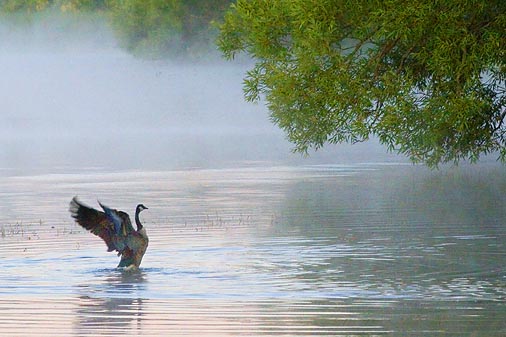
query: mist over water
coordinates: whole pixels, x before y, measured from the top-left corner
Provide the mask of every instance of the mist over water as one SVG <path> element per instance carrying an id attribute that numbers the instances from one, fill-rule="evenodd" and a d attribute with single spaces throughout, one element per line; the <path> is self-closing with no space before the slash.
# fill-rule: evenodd
<path id="1" fill-rule="evenodd" d="M 99 19 L 82 18 L 76 23 L 70 18 L 37 18 L 31 25 L 20 26 L 7 23 L 0 24 L 0 68 L 2 75 L 0 82 L 0 99 L 3 121 L 0 125 L 0 140 L 4 144 L 0 157 L 0 166 L 21 171 L 40 169 L 44 171 L 67 167 L 101 167 L 107 169 L 151 169 L 221 166 L 239 162 L 269 161 L 277 163 L 299 163 L 324 162 L 333 157 L 349 158 L 350 146 L 329 147 L 306 158 L 291 152 L 292 146 L 285 139 L 283 132 L 270 122 L 264 103 L 252 104 L 244 101 L 242 90 L 243 76 L 250 65 L 221 61 L 210 55 L 210 61 L 202 59 L 195 63 L 137 59 L 116 47 L 113 35 Z M 385 157 L 385 150 L 376 144 L 369 143 L 352 149 L 360 159 L 370 160 L 370 153 L 391 159 L 396 156 Z"/>

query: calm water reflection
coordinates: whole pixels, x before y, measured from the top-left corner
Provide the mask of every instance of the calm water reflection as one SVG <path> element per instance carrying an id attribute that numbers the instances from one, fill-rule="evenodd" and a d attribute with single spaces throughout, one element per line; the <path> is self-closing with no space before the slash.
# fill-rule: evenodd
<path id="1" fill-rule="evenodd" d="M 0 222 L 2 229 L 0 240 L 0 333 L 10 336 L 23 335 L 165 335 L 236 336 L 240 335 L 289 336 L 411 335 L 416 336 L 451 335 L 506 336 L 506 272 L 504 268 L 506 229 L 505 189 L 506 175 L 501 166 L 481 165 L 479 170 L 465 166 L 432 173 L 418 166 L 391 165 L 269 167 L 260 166 L 234 169 L 104 173 L 91 171 L 74 174 L 15 176 L 4 175 L 0 180 Z M 113 206 L 132 212 L 136 203 L 142 202 L 150 208 L 143 215 L 151 239 L 141 273 L 131 274 L 116 270 L 117 256 L 106 252 L 104 243 L 75 227 L 67 213 L 67 204 L 75 193 L 91 205 L 96 198 Z"/>

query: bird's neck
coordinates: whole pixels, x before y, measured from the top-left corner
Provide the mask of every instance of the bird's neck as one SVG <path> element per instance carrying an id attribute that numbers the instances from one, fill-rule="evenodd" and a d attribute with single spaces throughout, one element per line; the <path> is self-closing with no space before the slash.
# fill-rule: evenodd
<path id="1" fill-rule="evenodd" d="M 137 226 L 137 230 L 140 231 L 143 227 L 143 226 L 140 221 L 139 215 L 141 210 L 137 209 L 135 215 L 135 221 Z"/>

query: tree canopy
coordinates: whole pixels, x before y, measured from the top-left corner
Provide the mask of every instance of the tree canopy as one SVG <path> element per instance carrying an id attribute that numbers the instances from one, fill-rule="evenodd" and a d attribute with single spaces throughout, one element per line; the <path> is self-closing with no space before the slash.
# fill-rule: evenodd
<path id="1" fill-rule="evenodd" d="M 256 62 L 245 78 L 244 90 L 247 100 L 254 101 L 265 98 L 273 121 L 282 128 L 298 150 L 304 152 L 311 148 L 317 149 L 328 143 L 361 142 L 374 135 L 391 150 L 407 155 L 415 162 L 423 162 L 431 166 L 468 159 L 474 161 L 482 155 L 494 152 L 504 161 L 506 157 L 506 126 L 504 121 L 506 113 L 506 2 L 501 0 L 457 0 L 415 1 L 385 0 L 372 1 L 322 0 L 238 0 L 226 13 L 218 41 L 219 47 L 227 58 L 233 58 L 237 53 L 244 52 L 252 56 Z"/>

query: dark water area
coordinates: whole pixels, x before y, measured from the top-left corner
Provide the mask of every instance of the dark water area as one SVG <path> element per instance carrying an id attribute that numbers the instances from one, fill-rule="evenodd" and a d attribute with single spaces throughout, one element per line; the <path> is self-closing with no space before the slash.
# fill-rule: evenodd
<path id="1" fill-rule="evenodd" d="M 6 335 L 114 335 L 233 336 L 243 335 L 294 336 L 412 335 L 499 336 L 506 334 L 505 212 L 504 207 L 506 176 L 502 167 L 494 164 L 448 168 L 436 173 L 411 164 L 375 164 L 346 165 L 255 166 L 236 168 L 101 172 L 24 175 L 5 175 L 0 179 L 2 236 L 0 240 L 0 331 Z M 136 203 L 141 202 L 150 208 L 141 215 L 150 236 L 150 244 L 139 273 L 127 273 L 114 269 L 119 259 L 106 251 L 103 242 L 74 225 L 67 213 L 68 202 L 75 193 L 91 205 L 98 198 L 109 205 L 132 212 Z"/>

